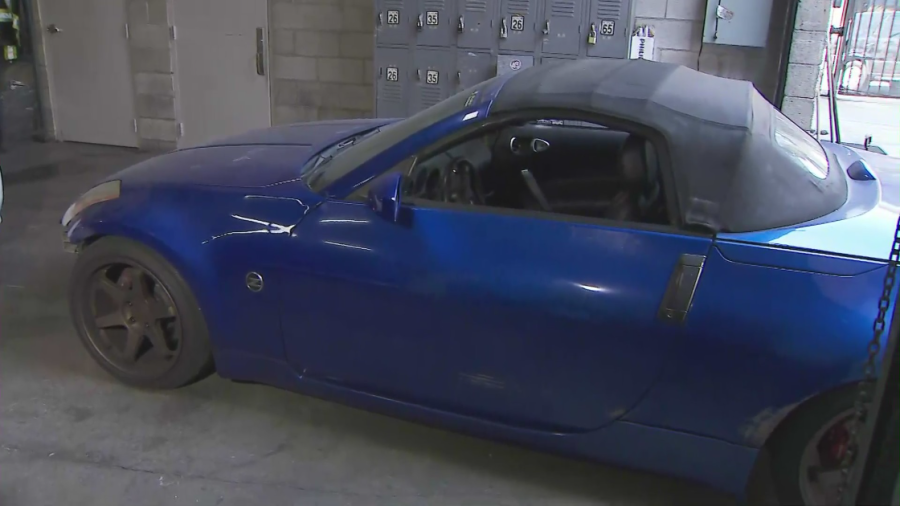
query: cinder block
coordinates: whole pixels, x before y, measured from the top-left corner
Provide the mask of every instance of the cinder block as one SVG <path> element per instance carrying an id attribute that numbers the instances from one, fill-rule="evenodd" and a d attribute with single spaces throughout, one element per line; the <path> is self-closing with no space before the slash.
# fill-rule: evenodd
<path id="1" fill-rule="evenodd" d="M 807 98 L 791 97 L 788 96 L 784 98 L 781 110 L 783 114 L 795 123 L 805 129 L 811 128 L 814 117 L 815 103 L 814 99 Z"/>
<path id="2" fill-rule="evenodd" d="M 352 85 L 334 84 L 328 86 L 328 93 L 324 94 L 322 104 L 324 108 L 335 109 L 349 109 L 365 111 L 372 109 L 374 105 L 374 87 L 370 85 Z"/>
<path id="3" fill-rule="evenodd" d="M 140 72 L 157 73 L 172 73 L 172 67 L 171 53 L 168 48 L 163 49 L 139 48 L 131 47 L 130 52 L 131 70 L 136 73 Z"/>
<path id="4" fill-rule="evenodd" d="M 126 10 L 127 22 L 132 26 L 148 23 L 149 18 L 148 9 L 148 5 L 146 0 L 128 0 Z"/>
<path id="5" fill-rule="evenodd" d="M 343 13 L 343 20 L 342 29 L 349 31 L 364 32 L 374 34 L 375 18 L 374 6 L 366 8 L 362 7 L 346 7 L 342 9 Z"/>
<path id="6" fill-rule="evenodd" d="M 366 112 L 351 109 L 331 108 L 324 108 L 319 111 L 319 117 L 324 120 L 329 119 L 329 120 L 350 119 L 360 119 Z"/>
<path id="7" fill-rule="evenodd" d="M 317 79 L 317 68 L 315 58 L 303 57 L 275 56 L 273 63 L 273 76 L 278 79 L 287 79 L 312 81 Z"/>
<path id="8" fill-rule="evenodd" d="M 298 31 L 295 36 L 294 52 L 298 55 L 306 56 L 329 57 L 335 57 L 339 55 L 340 45 L 340 32 L 333 32 L 311 31 L 305 30 L 303 31 Z"/>
<path id="9" fill-rule="evenodd" d="M 169 24 L 167 0 L 146 0 L 148 5 L 148 23 L 154 25 L 163 25 L 168 26 Z"/>
<path id="10" fill-rule="evenodd" d="M 798 64 L 790 63 L 788 67 L 784 93 L 788 96 L 813 99 L 818 95 L 818 82 L 820 71 L 820 66 L 816 65 Z"/>
<path id="11" fill-rule="evenodd" d="M 139 138 L 175 142 L 177 139 L 177 131 L 176 122 L 172 120 L 141 118 L 138 121 Z"/>
<path id="12" fill-rule="evenodd" d="M 832 0 L 800 0 L 796 16 L 795 27 L 796 30 L 818 31 L 827 31 L 830 23 L 830 12 Z"/>
<path id="13" fill-rule="evenodd" d="M 169 74 L 143 73 L 136 73 L 134 78 L 135 80 L 135 88 L 136 94 L 161 95 L 165 95 L 174 96 L 174 87 L 173 76 Z"/>
<path id="14" fill-rule="evenodd" d="M 646 24 L 654 28 L 657 47 L 660 49 L 669 49 L 699 51 L 702 39 L 702 23 L 694 21 L 673 20 L 663 19 L 636 19 L 636 24 Z"/>
<path id="15" fill-rule="evenodd" d="M 136 95 L 136 110 L 138 117 L 143 118 L 168 119 L 175 120 L 174 97 L 162 95 Z"/>
<path id="16" fill-rule="evenodd" d="M 666 13 L 665 17 L 669 19 L 673 19 L 699 21 L 703 21 L 706 13 L 706 0 L 668 0 L 666 8 Z"/>
<path id="17" fill-rule="evenodd" d="M 178 147 L 175 141 L 164 141 L 149 139 L 139 139 L 139 150 L 146 152 L 154 152 L 161 153 L 173 151 Z"/>
<path id="18" fill-rule="evenodd" d="M 286 106 L 276 106 L 273 112 L 273 124 L 280 125 L 302 122 L 319 120 L 318 110 L 314 108 Z"/>
<path id="19" fill-rule="evenodd" d="M 297 105 L 312 108 L 318 108 L 322 106 L 326 96 L 330 93 L 331 84 L 325 84 L 317 82 L 296 82 L 297 98 Z"/>
<path id="20" fill-rule="evenodd" d="M 373 58 L 375 42 L 374 33 L 349 32 L 341 34 L 340 41 L 340 56 L 355 58 Z"/>
<path id="21" fill-rule="evenodd" d="M 274 79 L 272 83 L 272 92 L 275 105 L 297 105 L 298 101 L 298 88 L 297 90 L 298 81 L 282 79 Z"/>
<path id="22" fill-rule="evenodd" d="M 374 65 L 373 60 L 370 58 L 364 61 L 364 83 L 372 85 L 374 81 Z"/>
<path id="23" fill-rule="evenodd" d="M 278 4 L 273 5 L 273 19 L 275 28 L 313 29 L 318 30 L 340 30 L 343 26 L 343 14 L 340 6 L 332 4 Z"/>
<path id="24" fill-rule="evenodd" d="M 169 46 L 169 30 L 168 26 L 160 25 L 152 25 L 146 24 L 144 25 L 137 25 L 130 27 L 130 46 L 139 48 L 167 49 Z"/>
<path id="25" fill-rule="evenodd" d="M 654 18 L 663 18 L 666 16 L 667 0 L 635 0 L 634 9 L 635 17 Z"/>
<path id="26" fill-rule="evenodd" d="M 295 32 L 291 30 L 279 29 L 273 31 L 273 38 L 272 42 L 273 54 L 280 55 L 285 55 L 289 56 L 294 54 L 294 36 Z"/>
<path id="27" fill-rule="evenodd" d="M 362 60 L 334 58 L 319 58 L 317 62 L 318 77 L 321 82 L 360 84 L 364 83 L 363 72 L 364 65 Z"/>
<path id="28" fill-rule="evenodd" d="M 789 62 L 802 64 L 817 65 L 824 61 L 824 54 L 827 37 L 827 32 L 795 30 L 790 51 Z"/>
<path id="29" fill-rule="evenodd" d="M 670 50 L 668 49 L 659 51 L 659 59 L 661 62 L 672 63 L 682 65 L 692 69 L 698 69 L 698 52 L 679 50 Z"/>

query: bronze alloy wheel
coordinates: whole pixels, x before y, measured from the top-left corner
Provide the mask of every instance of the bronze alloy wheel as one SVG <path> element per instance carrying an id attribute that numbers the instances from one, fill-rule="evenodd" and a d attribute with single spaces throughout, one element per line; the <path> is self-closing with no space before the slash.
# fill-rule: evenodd
<path id="1" fill-rule="evenodd" d="M 153 275 L 141 267 L 124 263 L 103 266 L 93 273 L 87 286 L 89 293 L 84 294 L 90 303 L 83 306 L 86 336 L 96 351 L 112 366 L 130 375 L 158 377 L 168 371 L 173 365 L 181 352 L 182 334 L 181 322 L 171 295 L 162 283 Z"/>

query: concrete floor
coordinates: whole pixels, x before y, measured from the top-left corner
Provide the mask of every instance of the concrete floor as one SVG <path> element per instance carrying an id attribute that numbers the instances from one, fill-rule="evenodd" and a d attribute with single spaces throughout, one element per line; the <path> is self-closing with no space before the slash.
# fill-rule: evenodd
<path id="1" fill-rule="evenodd" d="M 65 293 L 72 256 L 61 251 L 58 221 L 68 204 L 100 177 L 147 157 L 129 150 L 79 145 L 23 145 L 0 157 L 5 177 L 6 197 L 0 229 L 0 488 L 0 504 L 5 506 L 208 505 L 444 505 L 733 504 L 733 499 L 697 486 L 665 478 L 574 461 L 433 429 L 262 386 L 239 385 L 214 377 L 182 390 L 163 392 L 140 391 L 120 385 L 96 366 L 79 344 L 68 317 Z"/>

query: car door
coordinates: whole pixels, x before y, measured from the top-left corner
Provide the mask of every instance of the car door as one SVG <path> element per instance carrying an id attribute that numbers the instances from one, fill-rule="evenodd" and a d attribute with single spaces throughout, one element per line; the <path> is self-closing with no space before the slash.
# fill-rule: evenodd
<path id="1" fill-rule="evenodd" d="M 405 203 L 401 223 L 384 219 L 363 202 L 331 200 L 318 207 L 292 232 L 289 256 L 297 260 L 285 269 L 283 322 L 287 358 L 304 377 L 392 399 L 520 427 L 563 432 L 595 429 L 623 415 L 638 402 L 656 379 L 672 347 L 681 339 L 680 310 L 687 307 L 711 239 L 666 230 L 616 226 L 606 222 L 565 216 L 414 201 Z"/>

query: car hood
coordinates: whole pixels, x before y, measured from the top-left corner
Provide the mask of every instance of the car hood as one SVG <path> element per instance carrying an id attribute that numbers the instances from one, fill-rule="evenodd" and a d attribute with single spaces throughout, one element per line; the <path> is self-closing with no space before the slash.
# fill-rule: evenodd
<path id="1" fill-rule="evenodd" d="M 785 247 L 877 260 L 888 260 L 900 212 L 900 159 L 834 144 L 823 143 L 826 149 L 832 153 L 841 164 L 836 169 L 845 172 L 856 161 L 861 159 L 865 161 L 874 179 L 864 180 L 854 180 L 848 176 L 848 200 L 841 208 L 821 218 L 795 226 L 765 231 L 735 234 L 720 234 L 719 238 Z"/>
<path id="2" fill-rule="evenodd" d="M 241 187 L 262 187 L 274 185 L 298 178 L 305 161 L 325 148 L 342 139 L 384 124 L 389 120 L 367 120 L 355 120 L 312 122 L 268 128 L 210 142 L 201 146 L 176 151 L 150 159 L 110 176 L 108 180 L 121 179 L 124 187 L 139 185 L 191 185 Z"/>

